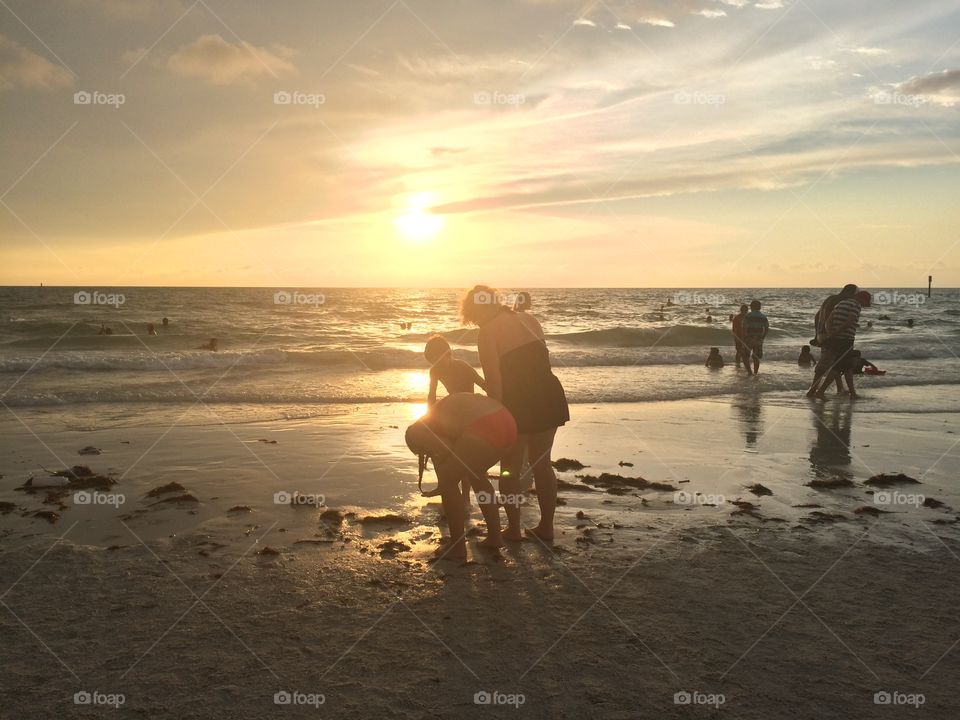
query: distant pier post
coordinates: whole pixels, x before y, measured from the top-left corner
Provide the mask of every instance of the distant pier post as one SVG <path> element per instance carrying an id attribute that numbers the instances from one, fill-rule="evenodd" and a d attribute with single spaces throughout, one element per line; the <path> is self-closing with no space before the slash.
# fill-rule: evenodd
<path id="1" fill-rule="evenodd" d="M 927 298 L 931 297 L 932 287 L 932 275 L 928 275 L 928 289 Z"/>

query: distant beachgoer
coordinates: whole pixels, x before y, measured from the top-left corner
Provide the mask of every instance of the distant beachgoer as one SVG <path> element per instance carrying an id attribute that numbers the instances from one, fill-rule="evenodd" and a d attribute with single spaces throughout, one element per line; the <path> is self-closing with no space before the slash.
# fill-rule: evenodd
<path id="1" fill-rule="evenodd" d="M 801 351 L 798 357 L 798 365 L 806 367 L 809 367 L 815 363 L 815 359 L 812 355 L 810 345 L 803 345 Z"/>
<path id="2" fill-rule="evenodd" d="M 848 366 L 851 372 L 856 375 L 871 374 L 877 374 L 881 372 L 878 367 L 871 362 L 862 357 L 861 351 L 855 349 L 850 352 Z M 867 368 L 871 368 L 871 372 L 864 373 Z"/>
<path id="3" fill-rule="evenodd" d="M 741 360 L 749 369 L 749 354 L 743 340 L 743 320 L 749 309 L 747 305 L 744 304 L 740 306 L 738 314 L 730 316 L 735 344 L 735 360 L 737 369 L 741 366 Z"/>
<path id="4" fill-rule="evenodd" d="M 163 317 L 161 322 L 163 329 L 167 329 L 169 325 L 169 320 L 167 317 Z"/>
<path id="5" fill-rule="evenodd" d="M 439 482 L 444 513 L 450 532 L 450 546 L 437 552 L 438 559 L 466 560 L 464 497 L 460 489 L 461 482 L 474 488 L 487 528 L 487 537 L 479 543 L 482 547 L 497 548 L 503 546 L 497 497 L 487 474 L 488 469 L 497 463 L 517 440 L 517 426 L 510 412 L 498 401 L 487 396 L 470 393 L 455 393 L 440 400 L 430 408 L 427 414 L 406 430 L 406 443 L 412 452 L 432 458 Z"/>
<path id="6" fill-rule="evenodd" d="M 532 303 L 530 293 L 525 291 L 516 293 L 513 304 L 513 308 L 514 312 L 524 312 L 530 310 Z"/>
<path id="7" fill-rule="evenodd" d="M 708 312 L 706 316 L 705 321 L 706 323 L 710 324 L 714 323 L 714 320 L 711 314 Z"/>
<path id="8" fill-rule="evenodd" d="M 912 328 L 913 328 L 915 323 L 913 319 L 911 318 L 906 321 L 906 323 L 907 327 Z"/>
<path id="9" fill-rule="evenodd" d="M 472 394 L 475 385 L 486 391 L 486 385 L 483 379 L 475 369 L 463 360 L 453 358 L 451 349 L 447 341 L 441 335 L 435 335 L 429 339 L 424 348 L 424 355 L 431 365 L 429 373 L 430 377 L 430 383 L 427 404 L 432 405 L 438 401 L 436 396 L 438 383 L 442 383 L 448 394 L 467 392 Z"/>
<path id="10" fill-rule="evenodd" d="M 706 362 L 705 366 L 711 369 L 718 369 L 723 368 L 725 364 L 718 347 L 711 347 Z"/>
<path id="11" fill-rule="evenodd" d="M 887 315 L 880 315 L 879 317 L 878 315 L 878 320 L 884 320 L 889 321 L 890 319 L 891 318 Z"/>
<path id="12" fill-rule="evenodd" d="M 857 397 L 849 364 L 849 354 L 853 350 L 860 314 L 863 307 L 869 307 L 871 303 L 871 295 L 865 291 L 858 291 L 852 298 L 846 297 L 835 304 L 827 319 L 827 337 L 823 343 L 824 354 L 831 358 L 829 368 L 819 389 L 814 392 L 816 397 L 823 397 L 827 388 L 842 374 L 846 381 L 851 397 Z"/>
<path id="13" fill-rule="evenodd" d="M 215 352 L 218 351 L 218 342 L 216 338 L 211 338 L 208 343 L 197 347 L 196 349 L 207 350 Z"/>
<path id="14" fill-rule="evenodd" d="M 668 307 L 672 307 L 674 304 L 672 300 L 673 299 L 668 298 L 666 302 L 666 306 Z"/>
<path id="15" fill-rule="evenodd" d="M 154 325 L 155 324 L 149 323 L 147 327 L 147 334 L 151 336 L 154 336 L 159 335 L 158 334 Z"/>
<path id="16" fill-rule="evenodd" d="M 761 312 L 761 302 L 754 299 L 750 304 L 750 311 L 743 318 L 743 335 L 744 343 L 748 352 L 745 361 L 747 372 L 751 374 L 750 363 L 752 359 L 753 367 L 752 374 L 756 375 L 759 371 L 760 362 L 763 356 L 763 342 L 769 331 L 769 321 L 765 314 Z"/>
<path id="17" fill-rule="evenodd" d="M 807 397 L 813 397 L 820 386 L 822 378 L 831 370 L 834 360 L 829 347 L 824 345 L 828 335 L 828 329 L 827 325 L 829 316 L 836 304 L 842 300 L 853 298 L 859 289 L 856 284 L 847 284 L 836 294 L 828 296 L 823 302 L 814 317 L 815 335 L 810 344 L 821 348 L 822 350 Z"/>
<path id="18" fill-rule="evenodd" d="M 112 335 L 113 333 L 112 329 L 108 327 L 102 322 L 97 334 L 100 335 Z"/>
<path id="19" fill-rule="evenodd" d="M 478 349 L 488 395 L 503 402 L 516 420 L 520 437 L 503 459 L 500 491 L 517 499 L 521 491 L 524 454 L 530 459 L 541 515 L 539 526 L 526 532 L 544 541 L 552 540 L 554 533 L 553 523 L 557 499 L 557 480 L 551 462 L 551 454 L 556 430 L 570 419 L 569 410 L 562 385 L 553 373 L 543 331 L 538 321 L 530 313 L 516 313 L 498 303 L 496 290 L 479 284 L 466 293 L 461 301 L 460 312 L 462 322 L 479 326 Z M 505 507 L 509 523 L 503 537 L 509 540 L 521 540 L 520 502 L 507 502 Z"/>
<path id="20" fill-rule="evenodd" d="M 665 306 L 661 304 L 659 309 L 658 316 L 657 320 L 661 321 L 665 320 L 664 307 Z"/>

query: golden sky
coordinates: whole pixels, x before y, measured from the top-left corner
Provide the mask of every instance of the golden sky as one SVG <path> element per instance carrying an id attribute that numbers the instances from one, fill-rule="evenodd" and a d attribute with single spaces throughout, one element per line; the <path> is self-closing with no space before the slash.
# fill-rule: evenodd
<path id="1" fill-rule="evenodd" d="M 866 286 L 918 286 L 932 273 L 940 286 L 960 286 L 960 9 L 954 1 L 849 0 L 612 0 L 608 2 L 419 0 L 273 3 L 214 0 L 4 0 L 0 22 L 0 284 L 343 286 L 465 286 L 479 281 L 508 286 L 838 286 L 853 277 Z"/>

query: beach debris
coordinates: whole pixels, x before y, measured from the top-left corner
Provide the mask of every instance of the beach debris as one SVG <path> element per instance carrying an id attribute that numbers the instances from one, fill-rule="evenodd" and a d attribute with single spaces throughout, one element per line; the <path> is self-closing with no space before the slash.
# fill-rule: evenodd
<path id="1" fill-rule="evenodd" d="M 52 524 L 56 522 L 60 519 L 60 514 L 56 512 L 47 510 L 38 510 L 30 513 L 31 516 L 47 520 L 48 522 Z"/>
<path id="2" fill-rule="evenodd" d="M 587 517 L 585 513 L 581 510 L 582 511 L 577 511 L 576 516 L 577 519 L 587 519 Z"/>
<path id="3" fill-rule="evenodd" d="M 294 542 L 294 544 L 330 544 L 334 542 L 334 539 L 330 538 L 307 538 L 303 539 L 299 539 Z"/>
<path id="4" fill-rule="evenodd" d="M 259 550 L 257 554 L 260 556 L 278 556 L 281 554 L 279 550 L 270 546 L 266 546 Z"/>
<path id="5" fill-rule="evenodd" d="M 755 483 L 746 487 L 752 493 L 757 496 L 768 496 L 773 495 L 772 491 L 761 483 Z"/>
<path id="6" fill-rule="evenodd" d="M 227 512 L 252 512 L 252 510 L 249 506 L 245 505 L 237 505 L 229 508 Z"/>
<path id="7" fill-rule="evenodd" d="M 738 500 L 730 502 L 739 509 L 731 511 L 731 516 L 747 515 L 758 519 L 762 519 L 758 513 L 760 507 L 751 502 Z"/>
<path id="8" fill-rule="evenodd" d="M 792 506 L 793 508 L 810 509 L 815 509 L 822 508 L 821 504 L 811 503 L 805 503 L 803 504 L 797 504 Z"/>
<path id="9" fill-rule="evenodd" d="M 890 511 L 882 510 L 874 506 L 862 506 L 854 509 L 854 514 L 863 514 L 870 515 L 876 517 L 882 514 L 889 514 Z"/>
<path id="10" fill-rule="evenodd" d="M 15 503 L 5 501 L 0 503 L 0 513 L 7 514 L 15 510 L 17 507 Z"/>
<path id="11" fill-rule="evenodd" d="M 919 480 L 908 476 L 902 473 L 895 474 L 881 474 L 875 475 L 864 482 L 867 485 L 878 487 L 890 487 L 899 484 L 920 484 Z"/>
<path id="12" fill-rule="evenodd" d="M 814 511 L 808 516 L 800 519 L 801 522 L 813 524 L 833 523 L 841 520 L 845 520 L 848 518 L 842 514 L 834 513 L 830 513 L 818 511 Z"/>
<path id="13" fill-rule="evenodd" d="M 634 465 L 633 463 L 625 461 L 619 461 L 617 466 L 624 467 L 633 467 Z"/>
<path id="14" fill-rule="evenodd" d="M 180 503 L 182 502 L 199 503 L 199 501 L 195 496 L 190 493 L 184 493 L 173 496 L 164 498 L 153 504 L 166 503 Z"/>
<path id="15" fill-rule="evenodd" d="M 406 525 L 412 522 L 410 519 L 395 513 L 388 513 L 380 515 L 367 515 L 360 519 L 358 523 L 365 525 L 388 524 L 394 525 L 397 524 L 402 524 Z"/>
<path id="16" fill-rule="evenodd" d="M 839 477 L 824 479 L 814 479 L 804 485 L 817 489 L 831 489 L 851 487 L 854 486 L 853 481 L 847 478 Z"/>
<path id="17" fill-rule="evenodd" d="M 566 458 L 560 458 L 552 462 L 554 469 L 560 472 L 564 472 L 580 470 L 588 467 L 577 460 Z"/>
<path id="18" fill-rule="evenodd" d="M 942 502 L 933 498 L 925 498 L 923 502 L 923 506 L 929 508 L 935 509 L 938 508 L 945 507 L 945 504 Z"/>
<path id="19" fill-rule="evenodd" d="M 387 541 L 386 541 L 377 546 L 380 552 L 382 558 L 393 557 L 399 553 L 409 551 L 411 547 L 401 542 L 392 539 Z"/>
<path id="20" fill-rule="evenodd" d="M 558 491 L 564 489 L 585 492 L 596 492 L 596 490 L 580 483 L 573 483 L 558 477 L 557 482 Z"/>
<path id="21" fill-rule="evenodd" d="M 98 455 L 102 454 L 102 450 L 93 446 L 87 446 L 77 451 L 79 455 Z"/>
<path id="22" fill-rule="evenodd" d="M 602 488 L 609 494 L 620 495 L 626 494 L 631 489 L 671 492 L 678 489 L 669 484 L 649 481 L 641 477 L 625 477 L 617 474 L 601 473 L 601 476 L 581 475 L 577 476 L 582 482 Z"/>
<path id="23" fill-rule="evenodd" d="M 147 493 L 147 497 L 158 497 L 161 495 L 169 493 L 186 493 L 186 488 L 176 481 L 154 488 Z"/>
<path id="24" fill-rule="evenodd" d="M 332 523 L 338 525 L 342 523 L 345 517 L 344 513 L 338 509 L 331 508 L 323 511 L 320 515 L 320 520 L 327 523 Z"/>
<path id="25" fill-rule="evenodd" d="M 266 444 L 278 444 L 278 440 L 266 439 L 262 438 L 258 440 L 258 442 Z"/>

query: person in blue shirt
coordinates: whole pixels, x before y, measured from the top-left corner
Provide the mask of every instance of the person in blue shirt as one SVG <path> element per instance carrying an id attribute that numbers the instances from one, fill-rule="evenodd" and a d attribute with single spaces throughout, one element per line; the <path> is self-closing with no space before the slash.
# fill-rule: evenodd
<path id="1" fill-rule="evenodd" d="M 743 328 L 744 342 L 747 352 L 745 363 L 748 374 L 756 375 L 759 371 L 760 362 L 763 355 L 763 342 L 769 331 L 769 323 L 765 314 L 760 311 L 761 303 L 754 299 L 750 304 L 750 311 L 743 318 Z M 751 373 L 750 362 L 752 357 L 753 369 Z"/>

